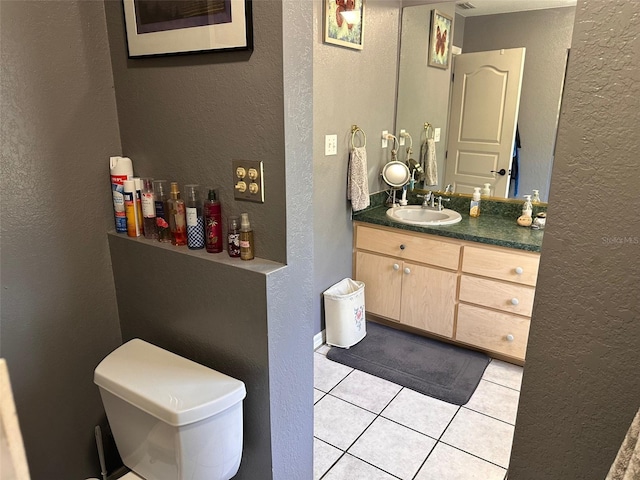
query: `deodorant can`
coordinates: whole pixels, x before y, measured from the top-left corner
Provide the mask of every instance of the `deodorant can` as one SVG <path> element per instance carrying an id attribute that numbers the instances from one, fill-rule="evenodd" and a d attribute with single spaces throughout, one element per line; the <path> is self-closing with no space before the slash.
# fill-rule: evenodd
<path id="1" fill-rule="evenodd" d="M 127 233 L 127 225 L 124 200 L 124 180 L 130 180 L 133 176 L 133 169 L 131 160 L 127 157 L 114 156 L 110 158 L 110 173 L 116 232 L 121 233 Z"/>

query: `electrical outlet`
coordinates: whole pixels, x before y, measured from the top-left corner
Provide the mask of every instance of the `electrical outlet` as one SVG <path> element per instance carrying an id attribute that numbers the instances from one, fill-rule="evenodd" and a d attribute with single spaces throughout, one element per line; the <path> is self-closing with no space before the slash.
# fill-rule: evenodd
<path id="1" fill-rule="evenodd" d="M 264 192 L 263 165 L 263 161 L 237 160 L 232 160 L 234 188 L 234 199 L 239 200 L 256 202 L 260 203 L 264 203 Z"/>
<path id="2" fill-rule="evenodd" d="M 406 131 L 405 129 L 401 129 L 400 131 L 400 135 L 398 139 L 399 146 L 404 146 L 405 144 L 405 139 Z"/>
<path id="3" fill-rule="evenodd" d="M 382 139 L 381 148 L 387 148 L 388 146 L 388 131 L 386 130 L 384 131 L 382 131 Z"/>
<path id="4" fill-rule="evenodd" d="M 328 156 L 337 155 L 337 136 L 338 135 L 335 134 L 331 135 L 325 135 L 325 156 Z"/>
<path id="5" fill-rule="evenodd" d="M 435 142 L 439 142 L 440 141 L 441 133 L 441 129 L 439 128 L 435 128 L 434 131 L 434 140 Z"/>

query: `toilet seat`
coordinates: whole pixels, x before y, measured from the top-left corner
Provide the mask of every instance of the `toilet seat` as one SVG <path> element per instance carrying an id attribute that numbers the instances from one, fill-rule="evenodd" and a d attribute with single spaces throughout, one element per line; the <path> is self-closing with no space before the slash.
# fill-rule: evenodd
<path id="1" fill-rule="evenodd" d="M 143 478 L 134 473 L 135 472 L 130 471 L 130 472 L 119 478 L 119 480 L 144 480 Z"/>

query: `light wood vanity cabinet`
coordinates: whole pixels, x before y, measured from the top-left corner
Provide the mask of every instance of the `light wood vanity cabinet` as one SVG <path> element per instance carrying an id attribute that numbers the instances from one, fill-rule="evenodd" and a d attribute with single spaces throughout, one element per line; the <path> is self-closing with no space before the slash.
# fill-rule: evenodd
<path id="1" fill-rule="evenodd" d="M 354 277 L 365 283 L 365 306 L 368 313 L 447 338 L 455 342 L 481 349 L 494 356 L 518 362 L 524 362 L 538 270 L 539 254 L 531 252 L 480 244 L 390 228 L 355 223 Z"/>

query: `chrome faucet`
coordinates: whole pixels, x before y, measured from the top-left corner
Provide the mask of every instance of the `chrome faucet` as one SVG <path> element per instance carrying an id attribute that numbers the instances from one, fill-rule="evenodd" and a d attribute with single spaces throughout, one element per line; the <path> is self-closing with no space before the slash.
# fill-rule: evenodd
<path id="1" fill-rule="evenodd" d="M 449 185 L 446 185 L 444 193 L 447 194 L 453 193 L 453 188 L 452 184 L 447 184 Z"/>
<path id="2" fill-rule="evenodd" d="M 422 208 L 428 208 L 430 207 L 429 202 L 431 199 L 431 208 L 435 207 L 434 206 L 434 196 L 432 192 L 428 190 L 427 194 L 423 195 L 418 194 L 417 197 L 422 198 L 423 198 Z"/>
<path id="3" fill-rule="evenodd" d="M 442 211 L 444 208 L 442 205 L 443 200 L 444 201 L 449 202 L 452 200 L 449 198 L 444 198 L 441 196 L 439 196 L 438 199 L 438 204 L 437 209 L 438 211 Z"/>

